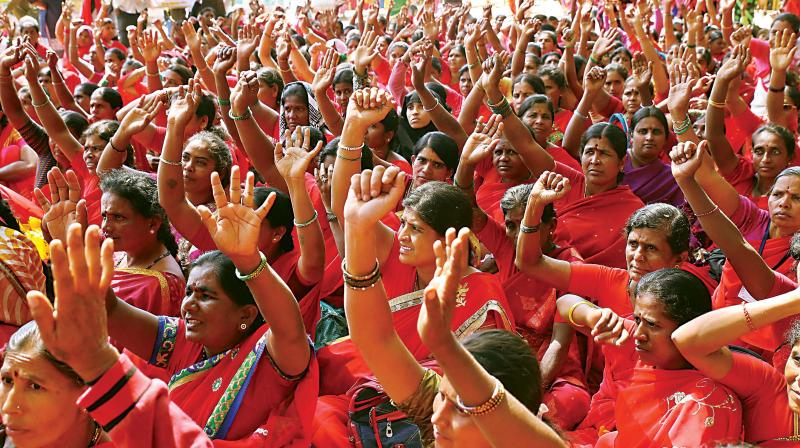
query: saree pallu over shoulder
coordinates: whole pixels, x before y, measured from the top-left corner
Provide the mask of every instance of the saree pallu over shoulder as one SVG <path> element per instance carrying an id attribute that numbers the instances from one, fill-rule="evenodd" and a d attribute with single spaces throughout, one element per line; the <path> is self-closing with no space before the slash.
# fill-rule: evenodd
<path id="1" fill-rule="evenodd" d="M 729 442 L 740 440 L 742 428 L 742 406 L 735 394 L 726 387 L 694 370 L 665 370 L 648 368 L 640 365 L 635 368 L 631 382 L 618 395 L 616 405 L 617 433 L 611 433 L 600 438 L 596 447 L 623 446 L 627 448 L 665 446 L 713 447 L 718 442 Z"/>
<path id="2" fill-rule="evenodd" d="M 567 202 L 563 200 L 555 204 L 558 212 L 559 224 L 556 229 L 554 237 L 556 243 L 563 246 L 572 246 L 582 255 L 586 263 L 596 264 L 625 269 L 625 248 L 626 240 L 622 231 L 632 213 L 645 205 L 627 186 L 619 186 L 611 190 Z"/>
<path id="3" fill-rule="evenodd" d="M 493 328 L 513 331 L 515 327 L 505 295 L 499 282 L 492 274 L 477 272 L 463 278 L 458 289 L 458 295 L 451 328 L 459 338 L 466 337 L 481 328 Z M 372 374 L 352 341 L 347 337 L 320 349 L 317 354 L 322 372 L 320 390 L 322 395 L 342 395 L 360 378 L 370 377 Z M 388 302 L 392 313 L 394 327 L 403 343 L 417 360 L 423 360 L 431 355 L 420 339 L 416 327 L 423 295 L 423 291 L 419 290 L 396 297 Z"/>
<path id="4" fill-rule="evenodd" d="M 111 286 L 116 295 L 132 305 L 156 315 L 178 316 L 180 309 L 180 305 L 184 295 L 185 281 L 176 275 L 148 269 L 132 268 L 116 268 Z"/>
<path id="5" fill-rule="evenodd" d="M 150 359 L 151 364 L 166 369 L 171 376 L 168 385 L 171 399 L 199 425 L 203 427 L 209 437 L 216 440 L 238 441 L 265 438 L 269 443 L 260 446 L 307 446 L 318 390 L 318 367 L 313 353 L 307 370 L 298 376 L 292 377 L 282 373 L 266 349 L 269 328 L 262 326 L 238 345 L 224 352 L 208 357 L 203 356 L 202 346 L 185 341 L 185 325 L 179 318 L 161 316 L 159 320 L 158 336 Z"/>

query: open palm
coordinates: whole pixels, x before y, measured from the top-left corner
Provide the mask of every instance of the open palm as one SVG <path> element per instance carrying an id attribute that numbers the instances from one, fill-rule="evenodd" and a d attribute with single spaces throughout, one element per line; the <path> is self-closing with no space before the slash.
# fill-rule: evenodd
<path id="1" fill-rule="evenodd" d="M 246 181 L 244 195 L 241 188 L 239 169 L 235 164 L 231 170 L 231 177 L 229 195 L 225 193 L 218 174 L 214 172 L 211 177 L 213 196 L 217 209 L 213 214 L 206 206 L 199 206 L 197 210 L 205 226 L 218 249 L 231 258 L 250 255 L 257 246 L 259 237 L 261 223 L 269 211 L 275 198 L 274 193 L 257 209 L 253 208 L 254 175 L 249 172 Z"/>
<path id="2" fill-rule="evenodd" d="M 33 191 L 40 207 L 44 212 L 42 220 L 51 238 L 66 241 L 67 230 L 72 223 L 81 223 L 85 229 L 87 219 L 85 201 L 81 201 L 81 192 L 80 183 L 75 173 L 70 170 L 65 175 L 56 167 L 47 172 L 48 182 L 51 193 L 51 201 L 38 188 Z"/>
<path id="3" fill-rule="evenodd" d="M 275 165 L 282 177 L 286 180 L 292 179 L 296 180 L 304 178 L 310 164 L 322 148 L 323 142 L 319 141 L 313 150 L 309 149 L 311 140 L 309 127 L 305 127 L 301 130 L 299 126 L 295 131 L 294 139 L 290 131 L 286 131 L 284 137 L 286 147 L 280 142 L 275 145 Z"/>

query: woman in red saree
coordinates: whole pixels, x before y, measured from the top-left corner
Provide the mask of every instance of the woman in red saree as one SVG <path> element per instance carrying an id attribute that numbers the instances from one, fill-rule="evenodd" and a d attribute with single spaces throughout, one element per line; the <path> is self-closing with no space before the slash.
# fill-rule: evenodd
<path id="1" fill-rule="evenodd" d="M 611 310 L 601 308 L 579 297 L 569 295 L 558 299 L 559 314 L 580 330 L 589 332 L 596 342 L 611 344 L 621 350 L 606 352 L 611 356 L 619 355 L 632 356 L 636 364 L 630 378 L 619 392 L 615 403 L 616 431 L 602 435 L 595 446 L 601 448 L 620 446 L 641 448 L 657 446 L 714 446 L 718 443 L 736 441 L 740 439 L 742 420 L 742 404 L 731 390 L 693 368 L 688 359 L 684 358 L 671 339 L 674 331 L 681 325 L 711 310 L 711 298 L 705 285 L 693 275 L 681 269 L 668 268 L 648 273 L 639 280 L 632 294 L 634 298 L 633 314 L 631 318 L 622 318 Z"/>
<path id="2" fill-rule="evenodd" d="M 0 183 L 27 198 L 32 198 L 38 157 L 31 147 L 27 145 L 15 128 L 10 124 L 8 119 L 2 111 L 0 111 Z"/>
<path id="3" fill-rule="evenodd" d="M 102 192 L 101 207 L 103 236 L 115 240 L 116 256 L 116 269 L 112 287 L 117 296 L 136 307 L 158 315 L 178 316 L 185 282 L 183 274 L 175 258 L 177 247 L 166 214 L 157 202 L 157 188 L 154 180 L 145 174 L 127 170 L 116 170 L 104 175 L 100 187 Z M 86 201 L 81 199 L 78 177 L 70 170 L 64 177 L 58 168 L 54 168 L 49 174 L 52 202 L 42 195 L 38 194 L 41 206 L 45 212 L 42 224 L 52 239 L 64 239 L 67 223 L 78 215 L 79 222 L 86 222 Z"/>
<path id="4" fill-rule="evenodd" d="M 467 197 L 457 188 L 442 182 L 428 182 L 412 190 L 403 201 L 404 209 L 397 233 L 380 221 L 395 209 L 405 190 L 405 175 L 400 175 L 397 167 L 376 167 L 374 171 L 367 170 L 360 174 L 360 153 L 366 129 L 373 123 L 381 120 L 392 106 L 392 97 L 384 91 L 372 92 L 365 88 L 356 92 L 350 102 L 333 177 L 333 208 L 337 216 L 344 217 L 344 195 L 350 194 L 350 179 L 358 177 L 358 182 L 372 182 L 376 189 L 388 190 L 392 184 L 400 186 L 398 195 L 369 202 L 372 213 L 369 220 L 344 221 L 344 229 L 351 228 L 363 235 L 362 244 L 372 245 L 383 270 L 388 273 L 385 286 L 392 313 L 393 327 L 402 342 L 419 361 L 430 356 L 430 352 L 420 341 L 415 325 L 420 309 L 423 288 L 430 281 L 436 268 L 432 247 L 433 241 L 443 239 L 447 227 L 469 227 L 472 222 L 472 208 Z M 372 376 L 372 370 L 365 362 L 356 346 L 349 339 L 324 347 L 319 353 L 322 376 L 321 395 L 316 421 L 314 445 L 322 447 L 340 447 L 348 440 L 347 419 L 348 397 L 343 395 L 359 377 Z M 501 286 L 494 275 L 471 271 L 463 280 L 451 329 L 462 338 L 481 328 L 513 328 L 513 321 Z M 369 108 L 370 103 L 378 104 L 378 108 Z"/>
<path id="5" fill-rule="evenodd" d="M 212 252 L 204 255 L 194 264 L 187 283 L 187 295 L 181 303 L 181 318 L 158 316 L 138 310 L 113 297 L 108 302 L 110 336 L 134 354 L 165 370 L 169 378 L 170 398 L 214 439 L 264 446 L 306 446 L 317 393 L 316 366 L 297 302 L 288 287 L 268 264 L 266 256 L 256 249 L 263 221 L 274 201 L 272 194 L 257 210 L 253 210 L 253 175 L 249 174 L 243 195 L 237 167 L 233 167 L 230 196 L 233 202 L 228 202 L 218 176 L 212 175 L 217 211 L 213 217 L 207 208 L 201 207 L 198 213 L 216 246 L 225 252 Z"/>
<path id="6" fill-rule="evenodd" d="M 708 237 L 725 253 L 727 259 L 723 272 L 722 281 L 714 296 L 714 309 L 748 303 L 789 292 L 797 287 L 793 273 L 793 263 L 784 260 L 780 267 L 775 265 L 776 255 L 788 258 L 793 249 L 785 246 L 790 236 L 773 241 L 783 240 L 782 247 L 786 252 L 775 251 L 774 246 L 770 252 L 765 243 L 761 248 L 761 253 L 757 252 L 742 234 L 743 230 L 738 229 L 732 220 L 741 216 L 739 210 L 730 218 L 718 212 L 719 208 L 714 204 L 700 185 L 697 179 L 710 173 L 713 164 L 706 153 L 707 143 L 703 140 L 698 147 L 692 143 L 681 144 L 673 149 L 671 156 L 673 160 L 673 173 Z M 784 335 L 794 320 L 786 319 L 757 331 L 749 332 L 740 341 L 762 352 L 766 359 L 772 358 L 774 353 L 783 344 Z M 740 208 L 750 209 L 761 215 L 767 215 L 766 211 L 758 210 L 752 202 L 743 197 Z M 776 201 L 770 196 L 772 204 L 791 203 L 792 199 Z M 776 182 L 776 193 L 780 193 L 781 184 Z M 718 183 L 725 187 L 724 179 Z"/>
<path id="7" fill-rule="evenodd" d="M 507 189 L 500 203 L 504 216 L 504 225 L 498 223 L 476 204 L 473 196 L 473 229 L 480 241 L 493 255 L 499 271 L 497 276 L 502 284 L 519 332 L 528 342 L 542 365 L 542 376 L 546 392 L 544 400 L 549 410 L 546 417 L 563 429 L 573 429 L 585 416 L 590 397 L 585 385 L 577 342 L 574 338 L 574 333 L 568 325 L 561 323 L 554 325 L 556 289 L 521 272 L 514 265 L 516 242 L 519 227 L 532 185 L 524 184 Z M 472 153 L 490 151 L 500 133 L 501 116 L 493 116 L 486 125 L 479 123 L 467 142 L 463 154 L 468 160 Z M 560 247 L 552 242 L 552 234 L 556 227 L 555 211 L 550 204 L 545 221 L 547 228 L 543 234 L 542 245 L 548 256 L 570 262 L 583 260 L 572 247 Z M 462 188 L 468 195 L 474 192 L 471 188 Z"/>
<path id="8" fill-rule="evenodd" d="M 647 273 L 677 265 L 697 276 L 697 270 L 692 264 L 685 262 L 688 256 L 690 229 L 688 219 L 679 209 L 666 204 L 652 204 L 637 211 L 630 217 L 624 229 L 626 270 L 593 264 L 570 263 L 542 254 L 539 224 L 546 205 L 561 200 L 570 194 L 569 180 L 555 173 L 544 172 L 531 191 L 517 243 L 516 266 L 529 276 L 562 291 L 585 297 L 602 307 L 611 309 L 620 316 L 629 317 L 632 313 L 633 290 L 640 278 Z M 634 368 L 634 355 L 632 346 L 615 347 L 603 344 L 602 351 L 606 358 L 599 391 L 594 395 L 587 416 L 570 436 L 575 446 L 593 446 L 599 435 L 616 427 L 614 409 L 616 398 L 629 382 Z M 706 284 L 707 289 L 713 290 L 713 286 Z"/>
<path id="9" fill-rule="evenodd" d="M 706 112 L 706 139 L 718 171 L 736 190 L 740 194 L 750 199 L 764 209 L 768 209 L 769 194 L 779 174 L 790 165 L 795 153 L 795 138 L 791 131 L 775 123 L 770 123 L 759 127 L 752 135 L 752 160 L 736 153 L 737 148 L 733 148 L 726 137 L 725 130 L 725 110 L 709 105 Z M 710 94 L 710 100 L 724 103 L 728 95 L 729 87 L 735 78 L 741 77 L 749 61 L 743 49 L 738 47 L 717 72 L 717 76 Z"/>

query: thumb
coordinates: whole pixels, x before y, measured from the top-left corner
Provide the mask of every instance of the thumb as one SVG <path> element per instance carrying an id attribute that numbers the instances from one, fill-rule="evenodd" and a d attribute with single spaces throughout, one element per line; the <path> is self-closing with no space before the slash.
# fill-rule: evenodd
<path id="1" fill-rule="evenodd" d="M 197 206 L 197 211 L 200 216 L 202 222 L 206 228 L 210 235 L 216 235 L 216 221 L 213 216 L 210 210 L 204 205 Z"/>

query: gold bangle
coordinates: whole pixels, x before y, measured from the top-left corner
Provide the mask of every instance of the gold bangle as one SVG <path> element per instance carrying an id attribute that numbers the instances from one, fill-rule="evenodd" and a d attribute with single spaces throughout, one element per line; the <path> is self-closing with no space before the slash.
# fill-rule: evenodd
<path id="1" fill-rule="evenodd" d="M 35 110 L 36 109 L 46 106 L 50 101 L 49 99 L 45 99 L 45 101 L 40 104 L 33 104 L 33 102 L 31 102 L 32 108 L 33 106 Z"/>
<path id="2" fill-rule="evenodd" d="M 702 217 L 710 215 L 719 210 L 719 206 L 717 205 L 715 205 L 710 211 L 702 213 L 695 213 L 695 216 L 698 217 Z"/>
<path id="3" fill-rule="evenodd" d="M 710 106 L 720 109 L 725 109 L 726 107 L 726 103 L 725 101 L 721 102 L 717 102 L 709 98 L 707 101 Z"/>
<path id="4" fill-rule="evenodd" d="M 173 166 L 177 166 L 182 167 L 182 163 L 180 162 L 171 161 L 167 159 L 165 159 L 162 155 L 159 159 L 160 163 L 163 163 L 167 165 Z"/>
<path id="5" fill-rule="evenodd" d="M 580 325 L 576 323 L 573 319 L 573 314 L 576 308 L 581 305 L 585 305 L 589 306 L 594 309 L 597 309 L 598 307 L 592 303 L 588 301 L 583 300 L 576 303 L 571 306 L 568 313 L 568 319 L 571 324 L 576 327 L 584 327 L 584 325 Z"/>

